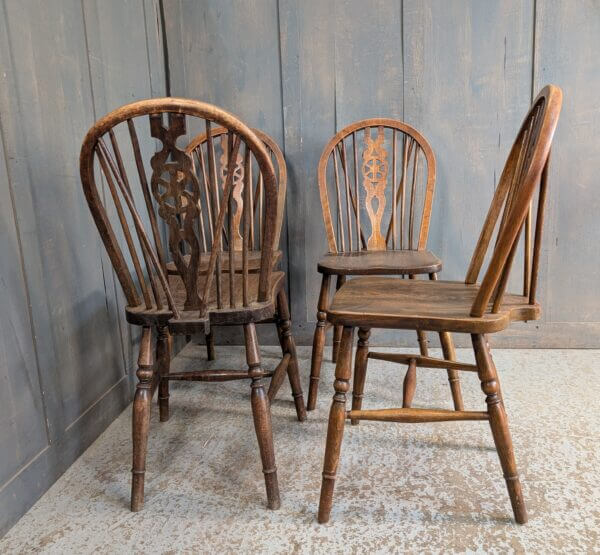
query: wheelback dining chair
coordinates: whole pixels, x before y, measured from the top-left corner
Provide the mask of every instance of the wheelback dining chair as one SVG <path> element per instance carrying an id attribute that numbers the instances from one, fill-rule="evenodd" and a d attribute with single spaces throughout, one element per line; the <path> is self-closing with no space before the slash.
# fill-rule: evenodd
<path id="1" fill-rule="evenodd" d="M 345 283 L 348 276 L 383 275 L 408 276 L 411 280 L 421 273 L 435 279 L 442 266 L 440 259 L 426 249 L 436 178 L 436 161 L 429 143 L 416 129 L 400 121 L 384 118 L 360 120 L 349 125 L 336 134 L 324 148 L 318 166 L 318 183 L 329 252 L 318 261 L 318 269 L 322 277 L 318 303 L 317 322 L 314 335 L 307 409 L 312 411 L 316 405 L 327 323 L 326 318 L 331 280 L 335 275 L 337 291 Z M 455 410 L 463 410 L 463 404 L 458 373 L 450 364 L 447 371 Z M 404 381 L 404 406 L 410 407 L 416 386 L 416 371 L 411 365 L 406 373 Z M 439 336 L 444 358 L 451 361 L 456 357 L 450 333 L 441 330 Z M 334 325 L 332 360 L 336 361 L 343 326 Z M 428 342 L 424 330 L 416 329 L 421 356 L 428 356 Z M 370 330 L 361 331 L 359 342 L 362 353 L 368 352 Z M 371 356 L 390 361 L 386 354 L 372 352 Z"/>
<path id="2" fill-rule="evenodd" d="M 271 425 L 270 402 L 287 373 L 295 399 L 298 419 L 305 417 L 294 342 L 291 334 L 288 304 L 284 288 L 285 273 L 273 269 L 279 222 L 277 180 L 271 159 L 262 140 L 236 117 L 212 105 L 187 99 L 165 98 L 135 102 L 115 110 L 96 122 L 84 139 L 80 156 L 80 173 L 85 196 L 125 296 L 127 322 L 142 327 L 132 419 L 133 455 L 131 509 L 135 512 L 143 507 L 145 469 L 151 400 L 157 387 L 161 422 L 169 419 L 169 380 L 222 381 L 245 379 L 251 380 L 251 405 L 267 492 L 267 507 L 275 510 L 280 504 Z M 248 370 L 200 370 L 170 373 L 170 335 L 208 334 L 214 325 L 243 325 Z M 255 324 L 269 320 L 277 325 L 283 351 L 282 360 L 272 372 L 262 368 Z M 200 180 L 195 172 L 193 156 L 177 145 L 185 139 L 187 131 L 203 129 L 208 138 L 205 145 L 206 171 Z M 217 186 L 217 163 L 212 131 L 215 125 L 226 129 L 226 168 L 222 187 Z M 257 218 L 251 206 L 259 181 L 262 189 L 263 211 Z M 250 271 L 256 245 L 260 245 L 260 258 Z M 264 391 L 263 378 L 272 377 L 268 396 Z M 163 249 L 162 226 L 166 226 L 168 251 Z M 239 155 L 243 161 L 243 182 L 239 186 Z M 138 137 L 139 128 L 144 134 L 142 142 Z M 241 225 L 236 228 L 239 213 Z M 154 140 L 161 144 L 154 149 Z M 103 176 L 106 191 L 101 187 Z"/>
<path id="3" fill-rule="evenodd" d="M 536 297 L 545 202 L 547 195 L 548 162 L 551 144 L 562 104 L 562 91 L 557 87 L 549 84 L 537 96 L 512 146 L 480 235 L 464 282 L 416 280 L 412 281 L 381 277 L 367 277 L 350 280 L 338 290 L 327 313 L 328 320 L 335 325 L 343 325 L 343 330 L 334 383 L 335 393 L 330 411 L 318 519 L 321 523 L 329 521 L 345 419 L 408 423 L 468 420 L 485 420 L 489 422 L 505 479 L 516 522 L 522 524 L 528 519 L 517 470 L 499 379 L 491 355 L 487 334 L 499 332 L 513 321 L 538 320 L 541 310 Z M 362 410 L 362 394 L 368 359 L 359 343 L 355 362 L 353 403 L 352 410 L 346 411 L 345 406 L 351 372 L 353 333 L 355 326 L 362 330 L 381 328 L 469 333 L 471 337 L 476 363 L 451 362 L 451 367 L 458 371 L 477 372 L 487 404 L 487 411 L 458 411 L 414 408 Z M 520 240 L 524 234 L 524 287 L 521 295 L 505 293 L 511 268 Z M 449 361 L 407 354 L 395 354 L 394 360 L 415 367 L 448 368 Z M 497 223 L 498 229 L 487 268 L 479 284 L 478 280 Z M 539 189 L 533 245 L 531 239 L 533 199 L 539 184 Z"/>
<path id="4" fill-rule="evenodd" d="M 186 148 L 186 152 L 192 156 L 195 173 L 202 182 L 210 186 L 212 182 L 224 189 L 227 174 L 228 154 L 228 130 L 224 127 L 212 127 L 210 143 L 206 132 L 200 133 L 193 138 Z M 287 171 L 283 153 L 275 141 L 267 134 L 257 129 L 251 129 L 262 142 L 271 159 L 277 175 L 277 219 L 275 225 L 275 233 L 274 246 L 278 249 L 285 205 L 287 182 Z M 257 215 L 256 236 L 254 226 L 250 227 L 249 243 L 254 248 L 248 252 L 248 268 L 250 273 L 255 273 L 260 270 L 260 264 L 262 255 L 260 246 L 262 238 L 264 199 L 264 187 L 261 174 L 257 179 L 255 190 L 250 199 L 250 211 Z M 234 262 L 237 266 L 241 265 L 241 254 L 243 243 L 241 227 L 242 223 L 243 203 L 242 195 L 244 178 L 244 167 L 242 154 L 238 153 L 235 165 L 232 193 L 233 198 Z M 207 360 L 215 360 L 214 333 L 212 328 L 206 336 Z M 208 148 L 217 150 L 214 159 L 217 177 L 211 181 L 209 177 Z M 200 272 L 204 272 L 211 255 L 203 244 L 204 251 L 200 256 Z M 282 258 L 282 251 L 275 250 L 272 257 L 274 269 L 277 268 Z M 213 218 L 212 209 L 209 203 L 207 210 L 209 226 Z M 167 265 L 167 271 L 176 273 L 176 265 L 172 262 Z M 224 262 L 224 267 L 227 271 L 227 258 Z M 252 165 L 248 169 L 252 173 Z M 253 182 L 252 175 L 249 180 Z"/>

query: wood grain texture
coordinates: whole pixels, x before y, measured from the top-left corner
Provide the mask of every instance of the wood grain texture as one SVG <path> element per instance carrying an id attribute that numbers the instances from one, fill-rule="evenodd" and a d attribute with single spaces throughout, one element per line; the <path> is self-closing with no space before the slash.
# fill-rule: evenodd
<path id="1" fill-rule="evenodd" d="M 598 178 L 598 144 L 600 140 L 600 114 L 596 91 L 600 85 L 600 65 L 597 54 L 600 44 L 600 20 L 598 3 L 588 0 L 575 3 L 539 0 L 536 5 L 534 89 L 546 82 L 553 82 L 562 87 L 565 99 L 563 112 L 555 140 L 556 147 L 550 165 L 547 219 L 545 227 L 546 238 L 541 259 L 539 296 L 542 301 L 547 322 L 591 323 L 599 321 L 600 303 L 597 285 L 600 278 L 600 242 L 598 238 L 598 214 L 600 210 L 600 199 L 597 188 Z M 569 283 L 568 294 L 563 286 Z"/>
<path id="2" fill-rule="evenodd" d="M 582 2 L 581 7 L 544 0 L 534 4 L 533 0 L 497 3 L 406 0 L 402 3 L 374 1 L 334 0 L 325 3 L 314 0 L 223 4 L 219 2 L 184 3 L 166 0 L 167 26 L 172 26 L 170 46 L 173 53 L 172 75 L 174 82 L 194 84 L 175 91 L 179 94 L 216 100 L 218 95 L 249 122 L 270 132 L 284 148 L 290 172 L 287 224 L 290 228 L 290 297 L 297 339 L 310 345 L 315 321 L 314 304 L 321 283 L 313 268 L 325 249 L 322 223 L 317 216 L 319 205 L 314 189 L 317 154 L 332 134 L 350 122 L 365 117 L 387 116 L 401 119 L 421 130 L 431 143 L 438 159 L 438 187 L 432 218 L 430 249 L 452 265 L 444 269 L 443 279 L 461 279 L 487 205 L 492 196 L 514 134 L 532 98 L 532 89 L 552 81 L 564 86 L 570 78 L 583 102 L 566 109 L 558 139 L 569 133 L 569 152 L 563 159 L 581 159 L 580 168 L 595 168 L 593 154 L 582 154 L 579 144 L 595 145 L 592 87 L 582 85 L 597 79 L 594 59 L 597 21 L 594 2 Z M 561 338 L 570 345 L 597 345 L 596 302 L 586 298 L 590 310 L 581 323 L 569 311 L 574 305 L 564 293 L 556 304 L 559 286 L 548 296 L 548 262 L 553 259 L 556 272 L 568 243 L 552 230 L 581 235 L 581 226 L 568 216 L 567 209 L 555 209 L 557 191 L 551 188 L 547 232 L 554 237 L 542 254 L 540 296 L 546 304 L 539 334 L 530 337 L 538 345 L 561 346 L 556 322 L 569 321 L 569 333 Z M 586 207 L 585 220 L 597 211 L 586 169 L 584 182 L 570 191 L 569 211 L 582 202 Z M 261 126 L 254 120 L 256 109 L 245 112 L 258 93 L 268 100 L 260 109 L 266 125 Z M 595 268 L 578 276 L 586 295 L 593 290 Z M 372 338 L 374 343 L 398 344 L 398 335 L 379 333 Z M 498 337 L 496 345 L 512 346 L 521 340 L 511 333 Z M 202 28 L 205 32 L 184 33 L 185 48 L 178 46 L 179 22 L 188 30 Z M 266 37 L 259 52 L 250 39 L 257 28 Z M 595 260 L 598 241 L 585 241 L 590 260 Z M 508 283 L 507 290 L 515 293 L 523 288 L 517 275 Z M 401 336 L 401 345 L 413 344 L 413 334 Z M 522 265 L 522 245 L 515 254 L 515 266 Z M 566 170 L 553 169 L 560 181 L 566 179 Z M 207 75 L 219 75 L 220 79 L 205 79 L 200 64 Z M 571 113 L 582 125 L 570 126 Z M 243 18 L 232 41 L 232 28 Z M 563 53 L 573 51 L 577 64 Z M 259 64 L 269 70 L 254 71 Z M 572 167 L 562 160 L 558 167 Z M 536 82 L 532 88 L 533 63 Z M 574 108 L 589 104 L 592 109 Z"/>
<path id="3" fill-rule="evenodd" d="M 23 399 L 14 424 L 30 448 L 19 447 L 18 440 L 0 439 L 1 467 L 13 472 L 0 478 L 0 534 L 33 503 L 129 402 L 131 394 L 130 382 L 136 351 L 121 312 L 122 296 L 115 290 L 112 272 L 77 191 L 79 180 L 75 171 L 77 144 L 96 114 L 128 100 L 164 92 L 162 45 L 156 23 L 156 0 L 136 0 L 125 4 L 60 0 L 51 4 L 1 2 L 0 39 L 2 138 L 8 181 L 14 193 L 12 201 L 2 193 L 3 209 L 13 212 L 13 220 L 17 222 L 18 249 L 12 258 L 15 265 L 2 271 L 11 300 L 9 314 L 21 306 L 24 312 L 12 316 L 12 328 L 19 331 L 19 339 L 22 361 L 11 363 L 9 382 L 16 389 L 20 379 L 28 378 L 29 388 L 40 388 L 33 413 L 26 390 L 16 397 Z M 44 435 L 52 442 L 47 448 L 37 450 Z M 33 369 L 31 356 L 38 358 L 39 382 Z M 10 233 L 3 235 L 3 253 L 10 244 Z M 3 212 L 3 225 L 10 226 L 11 218 Z M 21 272 L 23 281 L 19 289 L 15 277 Z M 14 468 L 15 457 L 23 457 L 22 464 Z M 9 346 L 4 351 L 6 357 L 14 359 Z M 25 297 L 30 310 L 20 304 Z M 30 317 L 31 323 L 21 327 Z"/>

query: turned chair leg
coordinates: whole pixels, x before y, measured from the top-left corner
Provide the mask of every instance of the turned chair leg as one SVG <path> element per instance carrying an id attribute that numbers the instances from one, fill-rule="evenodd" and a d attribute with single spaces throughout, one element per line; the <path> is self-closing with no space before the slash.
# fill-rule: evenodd
<path id="1" fill-rule="evenodd" d="M 169 381 L 168 376 L 170 369 L 171 347 L 170 335 L 167 326 L 163 327 L 158 327 L 157 332 L 156 359 L 158 368 L 159 380 L 159 385 L 158 398 L 160 421 L 165 422 L 169 420 Z"/>
<path id="2" fill-rule="evenodd" d="M 152 332 L 150 327 L 144 327 L 140 344 L 137 375 L 138 381 L 134 398 L 132 420 L 133 459 L 132 472 L 131 511 L 137 512 L 142 509 L 144 501 L 144 484 L 148 434 L 149 430 L 153 375 Z"/>
<path id="3" fill-rule="evenodd" d="M 517 469 L 511 437 L 505 408 L 499 393 L 499 382 L 496 369 L 492 359 L 485 335 L 471 335 L 482 390 L 486 395 L 486 400 L 490 421 L 490 425 L 503 472 L 516 522 L 520 524 L 526 523 L 528 518 Z"/>
<path id="4" fill-rule="evenodd" d="M 460 411 L 464 410 L 464 406 L 461 391 L 459 374 L 457 370 L 449 370 L 447 372 L 449 382 L 455 410 Z M 449 332 L 440 332 L 439 337 L 444 359 L 447 360 L 455 361 L 456 359 L 453 341 Z M 431 273 L 429 276 L 430 280 L 437 281 L 437 273 Z"/>
<path id="5" fill-rule="evenodd" d="M 354 376 L 352 400 L 352 410 L 360 410 L 362 406 L 362 402 L 364 391 L 368 361 L 369 341 L 371 330 L 364 328 L 360 328 L 358 332 L 358 340 L 356 353 L 355 357 Z M 358 425 L 360 421 L 356 419 L 351 419 L 351 425 Z"/>
<path id="6" fill-rule="evenodd" d="M 249 369 L 248 374 L 251 379 L 251 403 L 256 434 L 261 457 L 267 495 L 267 508 L 277 510 L 280 506 L 280 499 L 274 450 L 271 419 L 270 404 L 264 389 L 262 382 L 263 373 L 261 367 L 258 343 L 255 324 L 244 324 L 244 332 L 247 364 Z"/>
<path id="7" fill-rule="evenodd" d="M 332 346 L 332 354 L 331 359 L 333 363 L 336 363 L 339 351 L 342 332 L 343 327 L 339 325 L 334 327 L 333 339 Z M 342 275 L 338 275 L 336 282 L 336 291 L 339 290 L 346 280 L 346 276 Z"/>
<path id="8" fill-rule="evenodd" d="M 416 389 L 416 359 L 410 359 L 408 368 L 404 379 L 403 386 L 403 401 L 402 408 L 411 408 L 414 396 Z"/>
<path id="9" fill-rule="evenodd" d="M 205 338 L 207 354 L 207 361 L 215 361 L 215 356 L 214 335 L 212 329 L 208 334 L 205 334 Z"/>
<path id="10" fill-rule="evenodd" d="M 307 406 L 307 410 L 315 410 L 318 393 L 318 387 L 322 362 L 325 341 L 326 323 L 326 312 L 328 305 L 328 298 L 331 276 L 325 273 L 323 277 L 318 301 L 317 322 L 314 335 L 311 360 L 311 370 Z"/>
<path id="11" fill-rule="evenodd" d="M 464 410 L 459 374 L 457 370 L 448 369 L 447 373 L 455 410 L 460 411 Z M 440 332 L 439 337 L 443 354 L 445 360 L 455 361 L 456 357 L 452 337 L 449 332 Z"/>
<path id="12" fill-rule="evenodd" d="M 346 416 L 346 394 L 349 388 L 349 380 L 351 376 L 351 366 L 353 335 L 354 328 L 344 326 L 343 331 L 339 356 L 336 367 L 334 387 L 335 391 L 329 417 L 320 499 L 318 515 L 318 523 L 325 523 L 329 520 L 332 506 L 334 485 L 338 466 Z"/>
<path id="13" fill-rule="evenodd" d="M 297 356 L 295 342 L 291 330 L 291 325 L 289 307 L 287 296 L 284 289 L 281 289 L 277 297 L 277 306 L 279 322 L 278 327 L 282 345 L 283 355 L 289 353 L 290 357 L 289 363 L 287 367 L 287 372 L 297 413 L 297 417 L 299 421 L 304 421 L 307 417 L 300 380 Z"/>

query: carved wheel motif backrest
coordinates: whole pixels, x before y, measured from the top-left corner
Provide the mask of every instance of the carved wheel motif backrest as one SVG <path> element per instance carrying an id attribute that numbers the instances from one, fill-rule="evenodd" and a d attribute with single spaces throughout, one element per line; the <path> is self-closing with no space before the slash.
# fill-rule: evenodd
<path id="1" fill-rule="evenodd" d="M 377 118 L 357 122 L 346 127 L 333 137 L 323 151 L 318 165 L 318 180 L 324 219 L 330 252 L 347 252 L 365 250 L 406 249 L 419 250 L 426 248 L 435 182 L 435 160 L 432 149 L 423 136 L 413 128 L 396 120 Z"/>
<path id="2" fill-rule="evenodd" d="M 550 148 L 560 112 L 562 101 L 562 91 L 557 87 L 549 85 L 543 89 L 535 100 L 522 125 L 510 152 L 485 221 L 468 270 L 465 283 L 476 283 L 495 229 L 498 228 L 489 263 L 471 311 L 472 316 L 481 316 L 488 310 L 495 313 L 500 310 L 514 258 L 518 249 L 520 236 L 524 236 L 523 296 L 527 297 L 532 305 L 535 301 L 545 204 L 547 193 L 547 179 Z M 532 243 L 533 209 L 534 193 L 539 184 L 539 190 L 535 222 L 535 235 Z"/>
<path id="3" fill-rule="evenodd" d="M 218 195 L 222 196 L 227 175 L 231 138 L 224 127 L 211 128 L 212 147 L 205 132 L 199 134 L 192 139 L 185 150 L 192 156 L 197 177 L 202 181 L 207 171 L 207 161 L 211 155 L 208 151 L 209 147 L 214 149 L 214 158 L 217 162 L 217 173 Z M 225 247 L 228 251 L 230 243 L 235 251 L 242 251 L 242 217 L 244 210 L 244 201 L 245 169 L 242 156 L 239 152 L 235 162 L 232 194 L 233 200 L 233 209 L 229 216 L 232 220 L 232 240 L 229 236 L 229 225 L 224 231 Z M 249 169 L 248 181 L 252 188 L 250 196 L 250 249 L 261 250 L 264 207 L 264 192 L 263 179 L 255 163 Z M 273 139 L 261 131 L 252 129 L 261 141 L 270 157 L 277 175 L 278 192 L 275 248 L 278 247 L 284 213 L 287 175 L 283 154 Z M 210 233 L 208 229 L 200 229 L 201 235 Z M 208 220 L 204 222 L 205 227 L 209 224 Z"/>
<path id="4" fill-rule="evenodd" d="M 236 117 L 210 104 L 182 99 L 166 98 L 136 102 L 114 111 L 97 122 L 86 135 L 80 155 L 81 178 L 87 201 L 129 305 L 151 311 L 169 310 L 176 318 L 182 317 L 181 310 L 194 312 L 184 317 L 205 317 L 209 299 L 216 297 L 218 308 L 225 308 L 223 298 L 224 231 L 227 227 L 242 255 L 240 264 L 233 260 L 233 249 L 229 254 L 228 279 L 230 288 L 228 308 L 249 305 L 248 286 L 248 253 L 251 249 L 249 225 L 250 215 L 243 207 L 252 205 L 248 198 L 242 199 L 242 191 L 251 190 L 249 169 L 254 166 L 261 179 L 263 197 L 262 249 L 258 291 L 258 302 L 267 301 L 272 263 L 278 205 L 276 178 L 271 160 L 261 140 Z M 224 127 L 227 144 L 219 177 L 213 147 L 201 179 L 196 172 L 192 155 L 185 149 L 187 132 L 202 125 L 210 138 L 212 126 Z M 169 259 L 174 263 L 177 275 L 183 284 L 184 298 L 174 295 L 168 280 L 167 266 Z M 201 251 L 210 252 L 207 270 L 199 273 Z M 102 192 L 102 180 L 95 178 L 98 166 L 110 195 Z M 232 233 L 232 223 L 239 216 L 238 237 Z M 162 220 L 166 225 L 167 248 L 163 247 Z M 138 128 L 146 132 L 144 142 L 138 138 Z M 241 209 L 234 213 L 233 207 L 237 202 Z M 248 185 L 240 188 L 240 178 Z M 243 299 L 239 299 L 239 290 L 243 290 Z M 125 140 L 117 140 L 122 133 Z"/>

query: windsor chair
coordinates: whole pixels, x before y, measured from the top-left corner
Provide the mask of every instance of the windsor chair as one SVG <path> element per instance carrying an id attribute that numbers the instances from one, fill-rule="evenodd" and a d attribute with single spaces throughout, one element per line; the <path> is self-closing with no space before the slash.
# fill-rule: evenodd
<path id="1" fill-rule="evenodd" d="M 267 492 L 267 507 L 275 510 L 280 504 L 271 425 L 270 402 L 287 372 L 294 395 L 298 419 L 303 420 L 305 415 L 284 282 L 284 272 L 273 270 L 277 235 L 278 202 L 277 179 L 269 154 L 256 134 L 233 115 L 207 103 L 177 98 L 164 98 L 135 102 L 115 110 L 96 122 L 84 139 L 80 157 L 80 171 L 84 193 L 126 299 L 126 320 L 142 328 L 132 419 L 133 455 L 131 509 L 135 512 L 143 507 L 145 467 L 151 400 L 157 388 L 160 421 L 169 420 L 169 380 L 208 381 L 251 380 L 251 405 Z M 182 373 L 170 372 L 170 335 L 178 334 L 209 333 L 213 325 L 243 325 L 248 370 L 198 370 Z M 269 320 L 277 325 L 283 349 L 282 360 L 273 371 L 262 368 L 255 323 Z M 208 170 L 201 181 L 196 175 L 192 155 L 178 146 L 188 131 L 202 127 L 207 135 L 206 152 Z M 216 152 L 211 132 L 214 125 L 226 128 L 226 168 L 223 188 L 216 187 Z M 259 218 L 253 213 L 251 200 L 257 187 L 252 178 L 253 171 L 262 185 L 264 206 Z M 250 261 L 255 251 L 256 227 L 260 225 L 260 260 L 250 272 Z M 244 176 L 240 192 L 236 178 L 239 154 L 243 158 Z M 240 237 L 234 227 L 234 201 L 241 211 Z M 162 226 L 167 226 L 167 250 L 163 249 Z M 265 391 L 262 379 L 272 377 L 268 395 Z M 138 129 L 143 130 L 145 142 L 138 139 Z M 239 252 L 229 246 L 242 245 Z M 152 149 L 153 139 L 161 144 Z M 101 188 L 101 176 L 107 190 Z M 145 173 L 149 165 L 150 180 Z"/>
<path id="2" fill-rule="evenodd" d="M 340 353 L 336 367 L 335 392 L 330 412 L 318 519 L 321 523 L 329 521 L 345 419 L 412 423 L 467 420 L 487 420 L 490 424 L 516 521 L 522 525 L 528 519 L 519 479 L 499 380 L 486 335 L 504 330 L 512 321 L 537 320 L 540 316 L 540 306 L 535 300 L 547 186 L 549 153 L 562 102 L 562 91 L 557 87 L 549 84 L 539 93 L 527 115 L 510 152 L 486 218 L 464 282 L 436 281 L 411 281 L 380 277 L 366 277 L 349 281 L 338 290 L 327 313 L 328 321 L 343 326 Z M 450 366 L 458 371 L 477 372 L 486 401 L 487 411 L 458 411 L 414 408 L 362 410 L 362 386 L 369 356 L 359 342 L 356 358 L 352 410 L 345 411 L 346 394 L 349 388 L 351 354 L 355 326 L 360 328 L 359 335 L 372 328 L 415 329 L 470 334 L 477 364 L 453 361 Z M 505 293 L 509 275 L 522 233 L 524 237 L 524 275 L 522 295 Z M 449 361 L 421 356 L 388 353 L 384 359 L 403 363 L 413 367 L 448 368 Z M 477 283 L 501 210 L 502 214 L 488 266 L 481 283 Z M 531 241 L 532 205 L 538 183 L 539 189 L 533 246 Z"/>
<path id="3" fill-rule="evenodd" d="M 207 132 L 202 132 L 195 136 L 186 148 L 186 152 L 191 155 L 194 163 L 194 170 L 199 180 L 208 186 L 213 182 L 224 189 L 227 173 L 228 153 L 228 136 L 226 127 L 212 127 L 211 132 L 213 144 L 209 144 Z M 283 154 L 275 141 L 267 134 L 257 129 L 251 129 L 262 142 L 270 157 L 277 174 L 277 216 L 275 224 L 275 233 L 274 246 L 278 249 L 285 205 L 287 178 L 286 166 Z M 239 152 L 235 164 L 232 194 L 234 201 L 233 223 L 234 237 L 233 243 L 235 268 L 240 268 L 243 243 L 242 230 L 244 166 L 242 156 Z M 260 268 L 263 219 L 264 203 L 264 188 L 261 175 L 259 175 L 254 194 L 250 198 L 250 212 L 254 215 L 257 211 L 257 234 L 254 233 L 254 225 L 250 226 L 249 244 L 254 248 L 248 252 L 248 271 L 255 274 Z M 215 360 L 214 334 L 212 329 L 206 336 L 207 360 Z M 199 274 L 206 273 L 210 256 L 203 237 L 204 252 L 200 253 Z M 215 163 L 213 170 L 217 176 L 212 179 L 208 179 L 208 148 L 218 149 L 214 159 Z M 273 254 L 273 264 L 276 269 L 282 258 L 281 250 L 275 250 Z M 176 265 L 172 262 L 166 265 L 169 273 L 176 273 Z M 210 204 L 207 208 L 207 216 L 210 224 L 214 218 Z M 229 272 L 228 259 L 224 259 L 223 272 Z M 210 194 L 207 190 L 204 194 Z"/>
<path id="4" fill-rule="evenodd" d="M 323 275 L 318 299 L 317 322 L 314 334 L 307 410 L 313 410 L 316 406 L 327 324 L 326 315 L 332 278 L 336 278 L 336 291 L 344 284 L 347 276 L 374 275 L 396 275 L 413 279 L 421 273 L 435 279 L 442 266 L 441 261 L 426 248 L 435 186 L 436 166 L 434 154 L 428 142 L 416 129 L 400 121 L 382 117 L 354 122 L 337 133 L 324 148 L 318 166 L 318 182 L 329 252 L 318 261 L 318 271 Z M 463 405 L 458 374 L 450 364 L 447 371 L 455 408 L 462 411 Z M 404 378 L 404 406 L 410 407 L 416 386 L 416 373 L 410 366 Z M 444 358 L 451 361 L 456 358 L 452 338 L 445 330 L 439 336 Z M 334 325 L 332 360 L 336 361 L 343 326 Z M 427 338 L 424 330 L 416 329 L 421 356 L 428 356 Z M 361 352 L 368 349 L 370 332 L 366 330 L 360 337 Z M 330 197 L 334 198 L 334 218 L 331 209 Z"/>

